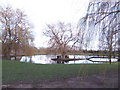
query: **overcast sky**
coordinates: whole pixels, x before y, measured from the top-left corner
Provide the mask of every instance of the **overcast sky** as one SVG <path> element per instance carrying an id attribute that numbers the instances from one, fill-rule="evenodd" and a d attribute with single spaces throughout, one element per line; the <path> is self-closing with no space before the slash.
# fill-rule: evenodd
<path id="1" fill-rule="evenodd" d="M 46 37 L 44 37 L 42 33 L 44 29 L 46 24 L 57 23 L 55 22 L 62 21 L 67 23 L 68 22 L 75 24 L 77 24 L 80 18 L 85 15 L 86 11 L 89 1 L 90 0 L 0 0 L 0 5 L 5 6 L 3 5 L 7 6 L 5 5 L 10 5 L 15 8 L 19 8 L 23 10 L 27 14 L 30 21 L 34 26 L 33 31 L 35 36 L 35 40 L 34 42 L 36 47 L 46 47 L 47 43 L 46 45 Z"/>

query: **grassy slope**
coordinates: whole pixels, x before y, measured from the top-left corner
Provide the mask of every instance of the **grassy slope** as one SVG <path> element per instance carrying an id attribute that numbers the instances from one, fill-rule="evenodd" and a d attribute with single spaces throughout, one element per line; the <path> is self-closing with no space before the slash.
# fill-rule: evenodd
<path id="1" fill-rule="evenodd" d="M 32 82 L 36 83 L 41 81 L 44 80 L 54 79 L 59 78 L 63 78 L 77 76 L 86 75 L 90 74 L 103 73 L 109 71 L 117 70 L 118 68 L 118 63 L 114 63 L 110 65 L 111 64 L 88 64 L 84 65 L 78 64 L 67 65 L 63 64 L 38 64 L 26 63 L 14 61 L 8 61 L 4 60 L 2 63 L 2 71 L 3 69 L 2 76 L 3 84 L 16 83 L 24 81 L 25 82 Z"/>

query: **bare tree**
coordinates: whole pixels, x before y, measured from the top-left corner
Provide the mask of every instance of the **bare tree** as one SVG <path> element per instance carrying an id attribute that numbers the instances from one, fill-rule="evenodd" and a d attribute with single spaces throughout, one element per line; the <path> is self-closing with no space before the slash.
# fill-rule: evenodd
<path id="1" fill-rule="evenodd" d="M 119 17 L 120 13 L 120 1 L 116 2 L 110 1 L 108 2 L 96 1 L 94 2 L 90 2 L 88 7 L 88 11 L 85 17 L 86 21 L 87 24 L 88 22 L 88 26 L 87 27 L 91 28 L 91 26 L 93 26 L 92 29 L 96 34 L 96 32 L 99 33 L 100 43 L 101 44 L 102 42 L 102 48 L 106 48 L 108 51 L 108 55 L 110 63 L 111 65 L 111 59 L 113 50 L 117 51 L 116 50 L 118 49 L 119 50 L 118 42 L 119 38 L 117 37 L 120 35 L 118 35 L 120 31 L 120 18 L 119 20 L 120 16 Z"/>
<path id="2" fill-rule="evenodd" d="M 51 48 L 52 48 L 58 52 L 62 55 L 62 58 L 65 58 L 65 56 L 69 51 L 71 49 L 74 47 L 78 40 L 78 37 L 76 37 L 77 33 L 73 31 L 76 31 L 74 30 L 75 28 L 69 23 L 66 24 L 62 22 L 58 22 L 60 23 L 54 24 L 49 25 L 51 24 L 47 24 L 47 27 L 44 32 L 44 35 L 50 38 L 49 40 L 49 44 Z"/>
<path id="3" fill-rule="evenodd" d="M 33 39 L 34 39 L 32 34 L 31 27 L 32 26 L 29 22 L 29 20 L 27 20 L 27 16 L 28 15 L 24 14 L 24 12 L 19 9 L 15 9 L 15 10 L 10 6 L 6 6 L 8 7 L 0 7 L 0 29 L 2 33 L 2 40 L 1 38 L 2 44 L 2 48 L 3 54 L 6 58 L 7 56 L 7 59 L 11 59 L 11 53 L 14 54 L 16 60 L 17 53 L 18 54 L 19 54 L 23 52 L 24 52 L 25 46 L 25 45 L 29 46 L 31 45 L 28 43 L 32 43 Z"/>

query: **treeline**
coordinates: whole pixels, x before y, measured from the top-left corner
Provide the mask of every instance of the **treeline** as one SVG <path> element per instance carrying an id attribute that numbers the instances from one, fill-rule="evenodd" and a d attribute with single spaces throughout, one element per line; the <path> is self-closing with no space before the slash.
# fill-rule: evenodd
<path id="1" fill-rule="evenodd" d="M 21 10 L 19 9 L 15 9 L 10 6 L 5 7 L 1 7 L 0 5 L 0 43 L 2 43 L 2 53 L 3 57 L 7 58 L 9 61 L 11 58 L 11 56 L 14 56 L 15 60 L 17 59 L 17 56 L 25 55 L 30 56 L 33 54 L 34 47 L 33 42 L 34 39 L 32 29 L 32 25 L 28 19 L 26 14 Z"/>
<path id="2" fill-rule="evenodd" d="M 93 55 L 104 56 L 108 56 L 108 52 L 110 51 L 102 50 L 71 50 L 73 49 L 69 50 L 68 51 L 66 54 L 67 55 Z M 41 48 L 37 49 L 36 47 L 36 50 L 34 54 L 38 55 L 36 54 L 41 55 L 48 55 L 46 54 L 50 55 L 49 54 L 57 55 L 61 54 L 59 51 L 55 52 L 57 50 L 50 48 Z M 117 51 L 112 51 L 112 56 L 115 57 L 116 57 L 119 52 Z"/>

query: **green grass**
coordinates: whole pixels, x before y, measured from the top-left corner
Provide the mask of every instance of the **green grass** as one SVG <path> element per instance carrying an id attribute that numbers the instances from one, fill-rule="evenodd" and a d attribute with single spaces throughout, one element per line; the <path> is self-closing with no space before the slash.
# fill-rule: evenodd
<path id="1" fill-rule="evenodd" d="M 62 64 L 38 64 L 26 63 L 14 61 L 3 60 L 2 63 L 2 78 L 3 84 L 9 84 L 21 82 L 30 82 L 35 83 L 40 82 L 44 80 L 48 80 L 52 79 L 63 78 L 77 76 L 83 75 L 84 73 L 84 75 L 95 74 L 104 72 L 113 71 L 118 69 L 118 63 L 112 63 L 111 65 L 109 64 L 72 64 L 70 65 L 66 64 L 68 65 Z"/>

